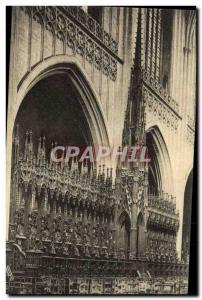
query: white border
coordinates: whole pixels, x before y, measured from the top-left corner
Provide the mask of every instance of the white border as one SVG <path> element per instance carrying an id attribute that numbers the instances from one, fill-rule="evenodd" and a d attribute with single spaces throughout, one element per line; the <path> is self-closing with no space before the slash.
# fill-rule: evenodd
<path id="1" fill-rule="evenodd" d="M 58 1 L 52 0 L 34 1 L 0 0 L 0 43 L 1 41 L 0 50 L 0 81 L 1 85 L 0 94 L 0 154 L 1 161 L 0 168 L 0 196 L 1 194 L 0 203 L 0 218 L 1 222 L 0 243 L 1 241 L 0 248 L 0 299 L 4 299 L 8 297 L 5 293 L 5 250 L 6 228 L 6 205 L 5 201 L 6 197 L 6 183 L 5 185 L 6 172 L 5 161 L 6 163 L 5 140 L 6 137 L 5 132 L 5 112 L 6 108 L 5 104 L 6 94 L 6 78 L 5 74 L 6 66 L 6 37 L 5 33 L 6 29 L 6 20 L 5 16 L 6 12 L 6 6 L 25 5 L 66 5 L 64 6 L 73 5 L 81 5 L 88 6 L 86 5 L 121 6 L 160 6 L 164 5 L 177 6 L 191 6 L 196 5 L 200 10 L 200 1 L 177 0 L 170 0 L 166 3 L 161 0 L 155 1 L 154 2 L 142 0 L 130 1 L 111 0 L 110 2 L 107 0 L 99 0 L 93 1 L 89 0 L 83 1 L 67 1 L 62 0 Z M 201 26 L 199 26 L 199 49 L 201 49 Z M 200 77 L 198 85 L 199 90 L 198 97 L 200 94 L 201 79 Z M 199 293 L 202 281 L 199 275 Z M 199 114 L 201 117 L 201 107 L 198 102 Z M 199 178 L 199 186 L 202 186 L 202 178 Z M 200 148 L 201 134 L 200 130 L 199 139 L 199 150 Z M 199 241 L 201 237 L 201 221 L 199 230 L 200 232 Z M 201 207 L 200 205 L 200 211 L 199 215 L 202 216 Z M 69 299 L 75 299 L 75 297 L 68 296 Z M 201 270 L 201 260 L 199 260 L 200 268 Z M 200 190 L 198 200 L 200 202 Z M 51 297 L 53 300 L 59 297 Z M 110 298 L 115 300 L 116 296 Z M 22 297 L 25 299 L 29 299 L 29 297 Z M 145 297 L 135 297 L 141 299 Z M 178 299 L 177 295 L 176 297 L 171 297 Z M 43 297 L 39 297 L 37 298 L 43 299 Z M 196 199 L 192 200 L 196 202 Z M 126 296 L 121 298 L 127 298 Z"/>

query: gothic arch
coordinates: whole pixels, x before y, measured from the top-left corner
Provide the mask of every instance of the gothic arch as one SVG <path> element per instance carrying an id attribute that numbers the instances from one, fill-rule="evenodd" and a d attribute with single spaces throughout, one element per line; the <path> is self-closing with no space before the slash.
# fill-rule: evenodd
<path id="1" fill-rule="evenodd" d="M 93 84 L 86 73 L 75 58 L 70 58 L 65 55 L 61 55 L 56 57 L 52 57 L 44 61 L 34 68 L 18 87 L 17 99 L 14 112 L 13 119 L 13 124 L 19 108 L 23 100 L 27 94 L 37 82 L 49 76 L 56 74 L 67 74 L 75 87 L 79 92 L 81 96 L 82 102 L 81 104 L 84 110 L 89 126 L 92 130 L 94 144 L 99 145 L 99 144 L 106 145 L 110 145 L 110 140 L 109 133 L 107 127 L 107 122 L 103 113 L 100 102 L 99 97 L 96 92 Z"/>
<path id="2" fill-rule="evenodd" d="M 131 222 L 129 214 L 125 209 L 124 212 L 123 210 L 119 216 L 118 221 L 118 223 L 123 223 L 124 220 L 127 219 L 129 223 L 130 227 L 131 226 Z"/>
<path id="3" fill-rule="evenodd" d="M 10 146 L 12 143 L 12 137 L 14 129 L 16 117 L 21 104 L 28 93 L 39 81 L 54 74 L 66 74 L 71 78 L 72 82 L 81 95 L 82 102 L 81 104 L 85 112 L 86 118 L 91 129 L 93 143 L 96 145 L 109 145 L 111 140 L 109 134 L 107 127 L 107 122 L 104 114 L 102 110 L 102 106 L 98 95 L 91 80 L 89 78 L 87 74 L 81 65 L 76 59 L 75 57 L 70 57 L 66 55 L 60 55 L 48 58 L 37 65 L 29 72 L 17 86 L 16 90 L 13 89 L 9 96 L 12 106 L 8 123 L 7 142 Z M 8 146 L 7 153 L 7 187 L 8 185 L 7 194 L 7 202 L 9 206 L 11 189 L 10 187 L 11 177 L 11 172 L 12 148 Z M 9 207 L 7 207 L 7 217 L 9 220 Z"/>
<path id="4" fill-rule="evenodd" d="M 150 167 L 149 167 L 151 174 L 151 181 L 153 181 L 154 188 L 154 192 L 159 192 L 157 191 L 162 190 L 172 194 L 173 192 L 173 177 L 171 165 L 170 158 L 166 143 L 160 130 L 158 126 L 156 125 L 149 127 L 146 131 L 146 135 L 147 145 L 149 153 L 150 159 L 151 157 Z"/>

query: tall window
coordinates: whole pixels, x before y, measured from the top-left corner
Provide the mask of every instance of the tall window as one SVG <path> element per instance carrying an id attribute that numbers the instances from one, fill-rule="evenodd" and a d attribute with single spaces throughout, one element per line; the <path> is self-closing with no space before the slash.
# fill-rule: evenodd
<path id="1" fill-rule="evenodd" d="M 146 40 L 147 45 L 146 50 L 146 67 L 147 71 L 151 74 L 153 78 L 155 78 L 159 80 L 160 68 L 160 59 L 161 39 L 161 9 L 148 9 L 147 12 L 147 19 Z"/>
<path id="2" fill-rule="evenodd" d="M 169 90 L 169 85 L 171 61 L 171 53 L 172 33 L 172 28 L 171 23 L 172 25 L 173 14 L 172 10 L 164 9 L 166 10 L 162 10 L 162 37 L 161 35 L 162 41 L 162 45 L 161 50 L 162 54 L 161 63 L 161 76 L 160 80 L 163 86 L 166 90 Z"/>
<path id="3" fill-rule="evenodd" d="M 173 14 L 172 10 L 164 9 L 148 9 L 147 12 L 146 42 L 147 47 L 145 52 L 146 60 L 146 70 L 150 73 L 152 77 L 156 79 L 162 84 L 165 89 L 169 89 L 170 65 L 171 48 L 172 34 L 172 25 L 171 27 L 172 22 Z"/>

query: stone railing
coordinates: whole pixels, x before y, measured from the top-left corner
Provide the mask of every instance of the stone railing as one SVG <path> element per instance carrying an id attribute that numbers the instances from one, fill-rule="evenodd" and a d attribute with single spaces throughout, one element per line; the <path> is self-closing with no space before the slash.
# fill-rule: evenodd
<path id="1" fill-rule="evenodd" d="M 65 45 L 64 48 L 68 47 L 72 52 L 72 53 L 80 56 L 89 63 L 94 65 L 95 69 L 102 72 L 113 81 L 115 81 L 117 76 L 117 63 L 124 63 L 118 56 L 118 43 L 106 32 L 103 29 L 99 24 L 79 7 L 40 7 L 37 6 L 33 7 L 22 7 L 23 10 L 31 16 L 32 20 L 41 24 L 43 31 L 48 30 L 54 37 L 54 43 L 57 43 L 57 38 Z"/>
<path id="2" fill-rule="evenodd" d="M 177 102 L 169 96 L 167 92 L 162 86 L 159 82 L 149 75 L 149 73 L 145 71 L 143 71 L 143 75 L 144 89 L 143 87 L 144 98 L 146 102 L 146 106 L 150 112 L 159 119 L 160 119 L 162 123 L 166 125 L 166 127 L 170 128 L 174 133 L 176 133 L 178 128 L 178 122 L 181 118 L 179 114 L 179 106 Z"/>
<path id="3" fill-rule="evenodd" d="M 98 22 L 89 15 L 81 8 L 77 6 L 71 6 L 67 7 L 64 7 L 64 11 L 70 16 L 84 26 L 85 29 L 102 43 L 111 51 L 115 54 L 117 55 L 118 53 L 118 42 L 113 39 L 101 26 Z"/>
<path id="4" fill-rule="evenodd" d="M 161 100 L 163 102 L 176 114 L 179 116 L 179 104 L 173 99 L 169 96 L 167 92 L 162 86 L 159 82 L 159 81 L 154 79 L 147 71 L 143 71 L 143 79 L 147 86 L 151 88 L 153 92 L 157 93 L 156 94 Z"/>

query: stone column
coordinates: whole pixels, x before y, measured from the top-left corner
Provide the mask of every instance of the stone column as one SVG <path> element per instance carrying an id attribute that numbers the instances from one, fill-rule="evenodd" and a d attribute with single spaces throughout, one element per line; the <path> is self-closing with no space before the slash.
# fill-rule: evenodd
<path id="1" fill-rule="evenodd" d="M 137 198 L 136 198 L 138 194 L 138 178 L 135 174 L 134 178 L 133 185 L 132 206 L 131 204 L 131 224 L 130 241 L 130 255 L 132 256 L 136 255 L 137 243 Z"/>
<path id="2" fill-rule="evenodd" d="M 53 217 L 56 213 L 56 201 L 57 200 L 53 199 Z"/>
<path id="3" fill-rule="evenodd" d="M 149 198 L 148 191 L 148 184 L 149 186 L 148 177 L 148 165 L 146 165 L 146 170 L 144 184 L 144 204 L 145 210 L 144 221 L 145 225 L 144 236 L 144 251 L 146 251 L 147 247 L 148 237 L 147 228 L 146 223 L 147 225 L 148 215 L 148 210 L 147 212 L 148 204 L 148 196 Z"/>

